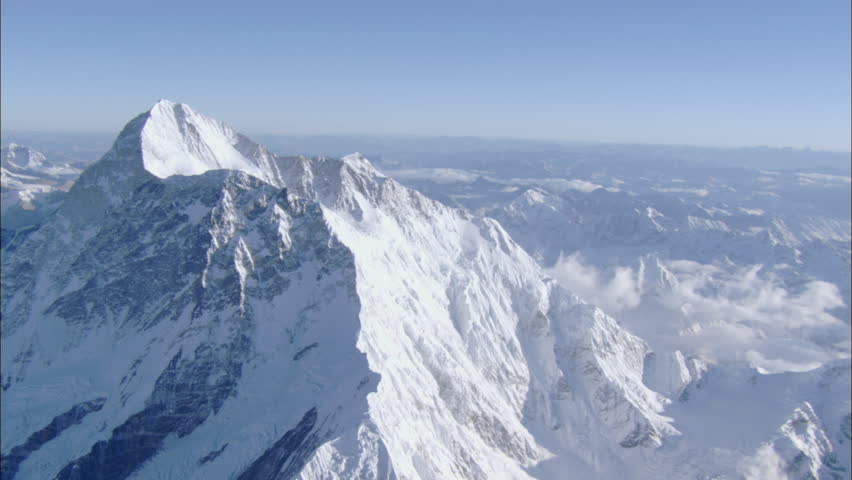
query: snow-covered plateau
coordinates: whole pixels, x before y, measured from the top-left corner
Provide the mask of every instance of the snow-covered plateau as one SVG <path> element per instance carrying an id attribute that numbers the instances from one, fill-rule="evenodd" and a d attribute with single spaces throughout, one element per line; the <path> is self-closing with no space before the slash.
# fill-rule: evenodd
<path id="1" fill-rule="evenodd" d="M 560 181 L 494 178 L 472 170 L 436 170 L 399 169 L 401 182 L 421 184 L 429 197 L 381 172 L 359 153 L 338 158 L 277 155 L 227 126 L 184 105 L 163 100 L 125 125 L 109 152 L 79 175 L 66 193 L 55 187 L 66 171 L 39 168 L 40 157 L 4 154 L 4 192 L 26 175 L 57 189 L 50 205 L 25 218 L 4 211 L 2 253 L 2 426 L 1 479 L 661 479 L 850 479 L 852 418 L 849 320 L 849 219 L 801 212 L 770 219 L 774 197 L 724 206 L 708 203 L 719 186 L 655 182 L 630 195 L 628 179 L 564 178 Z M 787 179 L 806 189 L 813 181 L 848 187 L 843 178 L 812 173 Z M 706 200 L 700 204 L 671 201 L 671 194 Z"/>

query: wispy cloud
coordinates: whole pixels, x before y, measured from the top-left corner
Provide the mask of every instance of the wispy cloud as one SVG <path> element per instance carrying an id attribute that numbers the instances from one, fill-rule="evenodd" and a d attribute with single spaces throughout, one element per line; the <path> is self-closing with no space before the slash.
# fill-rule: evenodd
<path id="1" fill-rule="evenodd" d="M 797 173 L 797 182 L 799 185 L 816 186 L 839 186 L 852 183 L 852 177 L 846 176 L 835 175 L 815 173 Z"/>
<path id="2" fill-rule="evenodd" d="M 473 182 L 480 176 L 480 172 L 448 168 L 420 168 L 418 169 L 409 169 L 385 170 L 384 173 L 393 178 L 409 180 L 426 180 L 438 183 L 469 183 Z"/>
<path id="3" fill-rule="evenodd" d="M 523 185 L 536 184 L 555 192 L 560 193 L 570 190 L 574 190 L 587 193 L 604 187 L 598 184 L 581 179 L 547 178 L 514 178 L 508 181 L 513 184 Z M 614 188 L 610 191 L 619 191 Z"/>
<path id="4" fill-rule="evenodd" d="M 646 258 L 635 268 L 621 266 L 603 270 L 585 262 L 579 253 L 560 258 L 547 272 L 565 286 L 587 300 L 616 315 L 629 328 L 659 348 L 684 350 L 712 361 L 747 361 L 769 372 L 808 370 L 835 358 L 849 356 L 851 343 L 848 327 L 831 313 L 844 305 L 838 286 L 824 281 L 808 281 L 794 288 L 786 285 L 774 272 L 764 270 L 761 265 L 725 267 L 683 260 L 659 261 L 654 257 Z"/>
<path id="5" fill-rule="evenodd" d="M 686 193 L 696 195 L 700 197 L 704 197 L 708 196 L 710 192 L 705 188 L 699 188 L 701 189 L 693 188 L 669 187 L 653 187 L 652 190 L 662 193 Z"/>
<path id="6" fill-rule="evenodd" d="M 611 313 L 619 313 L 625 310 L 637 307 L 641 301 L 641 294 L 637 274 L 629 267 L 618 267 L 608 277 L 602 272 L 592 265 L 586 264 L 581 254 L 575 253 L 566 257 L 561 257 L 554 266 L 545 271 L 579 296 Z"/>

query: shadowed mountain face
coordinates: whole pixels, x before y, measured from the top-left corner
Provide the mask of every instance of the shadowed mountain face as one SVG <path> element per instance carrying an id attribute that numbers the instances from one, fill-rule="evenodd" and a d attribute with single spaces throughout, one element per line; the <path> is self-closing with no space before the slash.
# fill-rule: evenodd
<path id="1" fill-rule="evenodd" d="M 346 478 L 563 478 L 567 471 L 581 478 L 683 478 L 737 475 L 758 463 L 764 449 L 805 476 L 848 467 L 849 459 L 838 452 L 849 404 L 838 400 L 850 382 L 843 364 L 764 382 L 751 367 L 709 366 L 698 359 L 653 354 L 647 343 L 623 329 L 613 318 L 556 284 L 496 221 L 442 205 L 380 173 L 359 153 L 339 158 L 278 157 L 223 124 L 179 104 L 163 101 L 129 122 L 102 159 L 85 170 L 57 207 L 28 229 L 16 231 L 2 249 L 2 478 L 118 479 L 137 478 L 341 479 Z M 772 398 L 756 431 L 741 443 L 704 431 L 730 414 L 738 419 L 737 396 L 753 386 L 755 398 Z M 691 408 L 721 399 L 730 409 Z M 792 384 L 792 395 L 777 395 Z"/>
<path id="2" fill-rule="evenodd" d="M 18 465 L 16 478 L 127 478 L 162 458 L 172 437 L 181 441 L 201 458 L 222 446 L 218 436 L 198 432 L 199 428 L 227 431 L 235 443 L 199 466 L 198 476 L 212 468 L 220 472 L 223 459 L 236 474 L 252 456 L 260 457 L 275 441 L 275 429 L 299 426 L 322 440 L 366 410 L 365 395 L 375 388 L 375 376 L 366 367 L 364 355 L 355 348 L 359 305 L 354 290 L 355 271 L 351 253 L 331 236 L 318 205 L 290 196 L 286 189 L 234 170 L 217 170 L 195 176 L 160 178 L 145 171 L 142 132 L 153 125 L 150 112 L 130 122 L 109 152 L 82 175 L 59 209 L 38 228 L 17 239 L 3 251 L 3 407 L 22 414 L 4 419 L 3 444 L 20 445 L 8 454 Z M 50 422 L 66 425 L 62 410 L 91 397 L 93 391 L 100 392 L 100 403 L 67 429 L 26 440 L 30 433 Z M 311 343 L 313 364 L 295 363 L 294 354 Z M 299 423 L 309 409 L 317 420 Z M 318 343 L 321 331 L 334 331 Z M 33 391 L 39 392 L 35 403 L 28 398 Z M 244 391 L 238 385 L 256 384 Z"/>

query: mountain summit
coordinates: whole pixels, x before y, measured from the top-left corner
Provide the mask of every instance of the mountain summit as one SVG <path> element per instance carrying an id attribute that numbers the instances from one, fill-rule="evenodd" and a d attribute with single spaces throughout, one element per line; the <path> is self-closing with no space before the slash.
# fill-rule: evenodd
<path id="1" fill-rule="evenodd" d="M 37 229 L 4 246 L 2 268 L 2 422 L 4 478 L 442 479 L 533 478 L 659 478 L 660 474 L 684 478 L 736 473 L 737 463 L 755 452 L 728 451 L 732 464 L 723 467 L 706 452 L 696 452 L 665 411 L 673 402 L 643 383 L 650 348 L 608 316 L 552 282 L 496 221 L 445 206 L 382 175 L 360 154 L 334 158 L 278 157 L 219 122 L 203 116 L 184 105 L 163 101 L 128 123 L 109 152 L 83 173 L 60 208 Z M 801 451 L 828 453 L 833 445 L 809 429 Z M 657 384 L 672 384 L 677 369 L 655 371 Z M 820 405 L 797 410 L 799 417 L 817 420 Z M 814 454 L 799 462 L 810 469 Z"/>
<path id="2" fill-rule="evenodd" d="M 160 178 L 166 178 L 173 175 L 197 175 L 210 170 L 228 169 L 242 171 L 271 183 L 275 182 L 273 155 L 260 145 L 256 144 L 219 121 L 197 113 L 187 105 L 177 104 L 167 100 L 161 100 L 146 113 L 139 132 L 143 164 L 146 171 Z"/>

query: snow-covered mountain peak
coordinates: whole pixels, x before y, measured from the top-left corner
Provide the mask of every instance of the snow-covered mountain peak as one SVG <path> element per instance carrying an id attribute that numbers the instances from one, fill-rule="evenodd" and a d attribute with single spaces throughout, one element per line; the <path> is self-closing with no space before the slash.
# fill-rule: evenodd
<path id="1" fill-rule="evenodd" d="M 341 161 L 358 173 L 366 176 L 383 178 L 385 175 L 378 171 L 365 156 L 358 152 L 357 152 L 341 157 Z"/>
<path id="2" fill-rule="evenodd" d="M 43 165 L 45 160 L 45 156 L 39 152 L 15 143 L 10 143 L 2 156 L 2 167 L 8 169 L 18 169 L 37 168 Z"/>
<path id="3" fill-rule="evenodd" d="M 140 132 L 143 166 L 148 172 L 160 178 L 176 175 L 198 175 L 210 170 L 223 169 L 239 170 L 262 179 L 270 183 L 277 183 L 271 163 L 272 155 L 263 147 L 251 141 L 222 122 L 198 113 L 187 105 L 160 99 L 149 111 Z"/>
<path id="4" fill-rule="evenodd" d="M 275 164 L 275 156 L 264 147 L 250 140 L 222 122 L 198 113 L 186 105 L 161 99 L 149 110 L 135 117 L 122 129 L 109 151 L 98 161 L 83 172 L 71 190 L 64 209 L 71 217 L 95 218 L 108 208 L 116 206 L 128 198 L 137 187 L 154 177 L 163 179 L 173 176 L 195 176 L 213 170 L 234 170 L 248 174 L 276 187 L 283 187 L 284 183 Z"/>
<path id="5" fill-rule="evenodd" d="M 292 187 L 302 195 L 313 198 L 319 194 L 324 197 L 345 195 L 345 191 L 364 190 L 365 185 L 386 178 L 361 153 L 355 153 L 339 158 L 277 157 L 263 146 L 254 142 L 222 122 L 197 112 L 187 105 L 161 99 L 149 110 L 130 121 L 121 132 L 109 152 L 94 166 L 81 177 L 82 188 L 94 186 L 96 190 L 103 190 L 107 198 L 119 198 L 121 191 L 132 191 L 133 185 L 147 180 L 149 174 L 162 179 L 177 175 L 186 176 L 199 175 L 212 170 L 233 170 L 245 173 L 277 187 Z"/>

